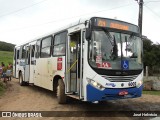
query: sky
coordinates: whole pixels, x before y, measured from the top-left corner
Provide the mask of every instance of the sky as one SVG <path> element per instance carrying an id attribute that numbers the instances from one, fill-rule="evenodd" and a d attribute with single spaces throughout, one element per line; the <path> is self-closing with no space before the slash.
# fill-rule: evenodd
<path id="1" fill-rule="evenodd" d="M 0 0 L 0 41 L 4 41 L 10 43 L 18 45 L 31 40 L 37 37 L 45 34 L 67 25 L 82 18 L 84 18 L 92 16 L 96 16 L 115 19 L 124 21 L 132 23 L 138 25 L 138 18 L 139 6 L 136 0 L 132 0 Z M 154 43 L 160 43 L 160 6 L 160 0 L 144 0 L 143 15 L 143 21 L 142 34 L 148 38 Z"/>

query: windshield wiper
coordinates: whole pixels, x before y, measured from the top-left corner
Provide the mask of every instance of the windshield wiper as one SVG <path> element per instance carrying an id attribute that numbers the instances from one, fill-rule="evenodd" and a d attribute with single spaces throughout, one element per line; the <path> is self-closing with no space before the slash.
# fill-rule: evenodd
<path id="1" fill-rule="evenodd" d="M 111 52 L 112 52 L 110 57 L 111 57 L 112 60 L 115 60 L 118 56 L 118 50 L 115 37 L 114 34 L 112 38 L 111 34 L 108 32 L 109 31 L 103 28 L 101 29 L 104 31 L 108 38 L 112 46 L 113 47 Z"/>
<path id="2" fill-rule="evenodd" d="M 112 38 L 111 34 L 108 32 L 109 31 L 104 28 L 101 29 L 105 32 L 105 33 L 109 39 L 110 42 L 113 47 L 114 45 L 114 38 Z"/>
<path id="3" fill-rule="evenodd" d="M 112 37 L 114 37 L 113 42 L 114 40 L 114 43 L 111 56 L 114 61 L 117 57 L 118 59 L 118 50 L 115 38 L 115 36 Z"/>

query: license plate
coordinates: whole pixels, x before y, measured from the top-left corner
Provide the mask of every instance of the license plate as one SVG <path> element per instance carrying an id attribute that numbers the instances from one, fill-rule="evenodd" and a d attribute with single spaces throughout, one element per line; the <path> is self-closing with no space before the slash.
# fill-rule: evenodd
<path id="1" fill-rule="evenodd" d="M 119 94 L 121 96 L 127 95 L 128 93 L 128 91 L 120 91 Z"/>

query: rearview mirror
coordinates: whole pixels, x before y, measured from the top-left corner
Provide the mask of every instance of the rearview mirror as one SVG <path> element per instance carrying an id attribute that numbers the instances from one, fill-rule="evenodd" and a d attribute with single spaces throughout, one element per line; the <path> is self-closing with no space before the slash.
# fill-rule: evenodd
<path id="1" fill-rule="evenodd" d="M 92 33 L 90 28 L 86 28 L 86 32 L 85 36 L 86 40 L 91 40 L 91 33 Z"/>

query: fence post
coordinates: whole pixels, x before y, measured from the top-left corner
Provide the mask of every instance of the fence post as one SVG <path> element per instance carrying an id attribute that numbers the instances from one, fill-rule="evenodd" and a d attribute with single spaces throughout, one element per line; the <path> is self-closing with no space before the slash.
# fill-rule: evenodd
<path id="1" fill-rule="evenodd" d="M 148 66 L 146 66 L 146 76 L 148 79 Z"/>

